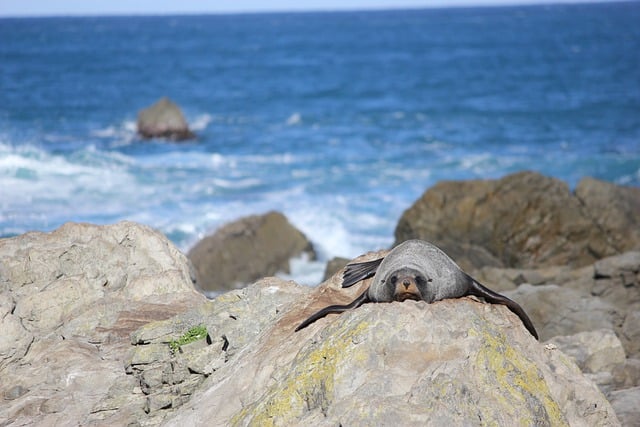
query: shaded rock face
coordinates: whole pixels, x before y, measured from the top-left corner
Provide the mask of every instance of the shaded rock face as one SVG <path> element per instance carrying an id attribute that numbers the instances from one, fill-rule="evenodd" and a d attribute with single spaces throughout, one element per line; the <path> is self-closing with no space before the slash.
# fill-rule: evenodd
<path id="1" fill-rule="evenodd" d="M 141 110 L 138 114 L 137 124 L 138 134 L 144 138 L 164 138 L 172 140 L 186 140 L 196 138 L 195 134 L 189 130 L 185 117 L 177 105 L 165 96 L 153 105 L 145 109 Z"/>
<path id="2" fill-rule="evenodd" d="M 621 187 L 586 178 L 579 184 L 575 194 L 571 193 L 564 182 L 532 172 L 521 172 L 496 180 L 452 182 L 440 182 L 431 188 L 402 215 L 395 232 L 396 243 L 412 238 L 432 241 L 458 260 L 463 270 L 487 266 L 527 268 L 556 265 L 585 266 L 598 259 L 640 246 L 639 230 L 640 214 L 640 189 Z"/>
<path id="3" fill-rule="evenodd" d="M 578 183 L 575 192 L 576 197 L 581 201 L 587 214 L 608 237 L 616 250 L 622 252 L 640 249 L 640 188 L 624 187 L 591 178 L 585 178 Z"/>
<path id="4" fill-rule="evenodd" d="M 237 288 L 263 277 L 273 275 L 278 272 L 290 273 L 289 259 L 305 254 L 313 260 L 316 256 L 311 244 L 303 234 L 289 223 L 285 216 L 277 212 L 270 212 L 264 215 L 247 217 L 226 225 L 221 228 L 214 234 L 201 240 L 189 251 L 188 256 L 195 267 L 198 287 L 206 293 Z"/>
<path id="5" fill-rule="evenodd" d="M 30 233 L 13 238 L 0 240 L 0 352 L 0 396 L 5 397 L 0 409 L 0 419 L 8 420 L 8 424 L 65 425 L 85 424 L 114 410 L 102 404 L 113 390 L 124 388 L 135 389 L 136 383 L 124 375 L 123 361 L 130 350 L 129 334 L 150 321 L 169 318 L 195 304 L 202 303 L 206 299 L 194 289 L 188 261 L 165 237 L 150 228 L 129 222 L 102 227 L 86 224 L 67 224 L 52 233 Z M 122 407 L 128 406 L 132 412 L 144 412 L 132 402 L 145 400 L 142 393 L 132 395 Z"/>

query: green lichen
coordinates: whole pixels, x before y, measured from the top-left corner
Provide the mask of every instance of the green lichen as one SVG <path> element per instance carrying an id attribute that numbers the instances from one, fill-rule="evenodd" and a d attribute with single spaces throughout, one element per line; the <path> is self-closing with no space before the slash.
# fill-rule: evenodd
<path id="1" fill-rule="evenodd" d="M 498 401 L 503 408 L 514 408 L 514 402 L 518 402 L 531 409 L 530 416 L 523 419 L 514 420 L 515 424 L 523 426 L 537 426 L 541 425 L 558 426 L 565 426 L 567 423 L 558 405 L 551 395 L 548 386 L 536 365 L 525 357 L 511 345 L 503 334 L 495 335 L 495 331 L 483 330 L 479 335 L 477 330 L 470 330 L 470 335 L 481 336 L 483 343 L 477 357 L 477 366 L 487 369 L 481 373 L 486 383 L 495 384 L 495 393 L 491 396 Z M 483 417 L 489 425 L 491 417 Z"/>
<path id="2" fill-rule="evenodd" d="M 181 346 L 206 338 L 208 332 L 205 325 L 198 325 L 190 329 L 177 340 L 172 340 L 168 343 L 170 347 L 173 352 L 177 352 Z"/>
<path id="3" fill-rule="evenodd" d="M 345 324 L 317 346 L 302 350 L 290 366 L 294 367 L 259 400 L 245 407 L 232 418 L 232 425 L 245 425 L 248 420 L 248 425 L 263 426 L 288 425 L 301 417 L 304 412 L 319 409 L 324 412 L 329 408 L 334 390 L 336 369 L 345 357 L 358 358 L 363 355 L 357 355 L 353 347 L 354 340 L 369 324 L 365 322 L 361 322 L 355 327 Z"/>

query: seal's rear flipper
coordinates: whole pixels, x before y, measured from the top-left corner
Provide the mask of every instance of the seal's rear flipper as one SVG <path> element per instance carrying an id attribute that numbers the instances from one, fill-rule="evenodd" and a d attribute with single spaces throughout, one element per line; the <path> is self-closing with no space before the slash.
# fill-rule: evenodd
<path id="1" fill-rule="evenodd" d="M 295 332 L 296 332 L 306 327 L 317 320 L 324 317 L 328 314 L 333 313 L 338 313 L 346 311 L 353 308 L 356 308 L 365 303 L 370 302 L 368 295 L 368 289 L 367 289 L 351 303 L 347 305 L 332 305 L 320 310 L 301 323 L 300 325 L 296 327 Z"/>
<path id="2" fill-rule="evenodd" d="M 487 288 L 469 276 L 468 277 L 471 282 L 469 293 L 472 295 L 483 298 L 490 303 L 505 305 L 515 314 L 519 317 L 528 331 L 539 341 L 539 338 L 536 330 L 528 316 L 521 306 L 512 300 Z"/>
<path id="3" fill-rule="evenodd" d="M 380 264 L 384 258 L 374 260 L 360 263 L 351 263 L 346 266 L 343 275 L 342 287 L 345 288 L 352 286 L 360 281 L 367 279 L 374 276 Z"/>

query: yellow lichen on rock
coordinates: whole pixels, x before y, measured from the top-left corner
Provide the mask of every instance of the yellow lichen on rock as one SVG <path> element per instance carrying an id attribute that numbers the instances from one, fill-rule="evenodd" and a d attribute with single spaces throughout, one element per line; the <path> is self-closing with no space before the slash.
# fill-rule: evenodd
<path id="1" fill-rule="evenodd" d="M 541 425 L 558 426 L 568 425 L 558 405 L 552 396 L 542 374 L 534 363 L 530 361 L 520 352 L 513 348 L 504 334 L 495 331 L 483 330 L 479 335 L 477 330 L 469 330 L 469 335 L 482 337 L 483 344 L 477 355 L 476 366 L 487 369 L 481 373 L 485 381 L 495 384 L 496 392 L 492 397 L 498 400 L 506 408 L 513 408 L 513 401 L 518 400 L 522 402 L 522 406 L 531 408 L 530 417 L 519 419 L 517 424 L 524 426 L 537 426 Z"/>
<path id="2" fill-rule="evenodd" d="M 354 347 L 354 339 L 369 325 L 365 322 L 361 322 L 356 327 L 345 322 L 339 330 L 330 334 L 330 338 L 311 345 L 302 349 L 291 365 L 293 369 L 281 377 L 278 382 L 271 387 L 263 397 L 245 407 L 233 417 L 231 425 L 270 426 L 289 425 L 305 413 L 318 409 L 324 412 L 331 406 L 336 376 L 336 367 L 344 364 L 343 359 L 348 357 L 357 359 L 365 356 L 358 353 Z"/>

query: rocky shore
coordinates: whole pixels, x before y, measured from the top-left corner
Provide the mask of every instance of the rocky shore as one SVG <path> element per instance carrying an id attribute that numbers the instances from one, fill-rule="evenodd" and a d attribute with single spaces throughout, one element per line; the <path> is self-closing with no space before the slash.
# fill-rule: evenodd
<path id="1" fill-rule="evenodd" d="M 405 212 L 396 229 L 396 239 L 421 238 L 437 243 L 479 281 L 517 301 L 528 313 L 541 336 L 538 343 L 508 309 L 466 297 L 428 305 L 423 302 L 368 304 L 352 311 L 329 316 L 296 333 L 293 328 L 311 313 L 326 305 L 349 303 L 369 282 L 342 290 L 339 270 L 314 289 L 272 277 L 224 293 L 211 301 L 198 292 L 201 271 L 160 233 L 131 221 L 105 226 L 70 223 L 51 233 L 34 232 L 0 241 L 0 425 L 444 425 L 512 425 L 515 418 L 523 425 L 637 425 L 640 418 L 640 190 L 585 178 L 572 193 L 563 182 L 526 171 L 497 180 L 436 184 Z M 295 251 L 312 250 L 307 244 L 267 243 L 275 231 L 256 233 L 265 222 L 255 217 L 246 222 L 253 233 L 230 227 L 216 238 L 217 266 L 226 264 L 219 242 L 239 237 L 246 262 L 259 258 L 250 252 L 295 246 Z M 222 277 L 228 288 L 255 279 Z M 364 254 L 359 260 L 372 260 L 385 254 L 384 250 Z M 276 214 L 270 218 L 277 229 L 288 224 Z"/>

